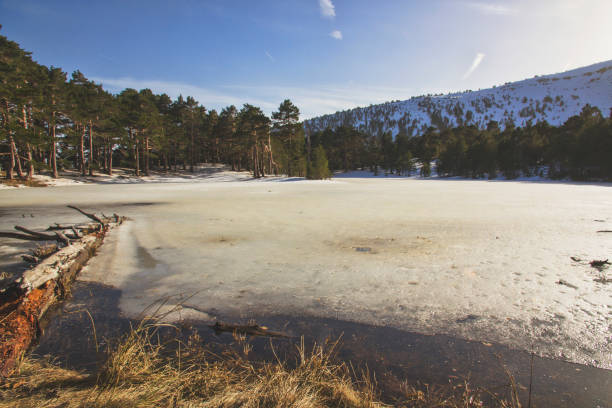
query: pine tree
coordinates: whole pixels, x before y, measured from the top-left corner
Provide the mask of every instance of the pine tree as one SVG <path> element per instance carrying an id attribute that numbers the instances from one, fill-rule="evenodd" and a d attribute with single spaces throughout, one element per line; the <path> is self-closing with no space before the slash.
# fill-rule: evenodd
<path id="1" fill-rule="evenodd" d="M 312 152 L 312 160 L 308 163 L 307 179 L 318 180 L 331 178 L 331 173 L 329 169 L 328 162 L 325 150 L 322 145 L 318 145 Z"/>
<path id="2" fill-rule="evenodd" d="M 286 172 L 288 176 L 302 175 L 304 159 L 304 138 L 302 125 L 299 121 L 299 109 L 289 99 L 285 99 L 280 105 L 278 111 L 272 113 L 273 127 L 274 133 L 280 140 L 286 153 Z M 270 141 L 268 144 L 270 162 L 272 162 L 272 145 Z"/>
<path id="3" fill-rule="evenodd" d="M 214 130 L 215 135 L 220 141 L 220 147 L 223 158 L 222 158 L 225 163 L 230 163 L 233 171 L 240 170 L 237 166 L 237 159 L 238 151 L 235 138 L 236 134 L 237 118 L 237 110 L 235 106 L 232 105 L 222 110 Z"/>
<path id="4" fill-rule="evenodd" d="M 259 178 L 264 176 L 264 159 L 265 145 L 268 140 L 270 128 L 270 119 L 264 115 L 260 108 L 254 106 L 246 103 L 238 114 L 238 135 L 240 139 L 239 145 L 241 149 L 242 155 L 247 157 L 250 163 L 254 178 Z"/>

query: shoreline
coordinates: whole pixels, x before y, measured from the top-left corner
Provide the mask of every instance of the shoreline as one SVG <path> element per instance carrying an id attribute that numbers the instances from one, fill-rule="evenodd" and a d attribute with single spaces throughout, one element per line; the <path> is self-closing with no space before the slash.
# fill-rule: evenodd
<path id="1" fill-rule="evenodd" d="M 257 323 L 292 336 L 289 340 L 247 336 L 246 341 L 252 351 L 249 357 L 256 361 L 275 362 L 276 357 L 282 360 L 289 358 L 302 337 L 307 349 L 339 340 L 336 356 L 337 360 L 350 365 L 358 372 L 366 368 L 376 378 L 378 390 L 387 402 L 401 394 L 401 384 L 416 386 L 426 384 L 435 387 L 453 387 L 467 380 L 474 389 L 483 389 L 503 394 L 508 386 L 507 368 L 514 378 L 521 401 L 526 402 L 530 381 L 532 385 L 532 402 L 538 406 L 556 406 L 589 407 L 612 401 L 612 371 L 558 360 L 534 356 L 532 367 L 530 353 L 491 343 L 465 340 L 445 335 L 427 335 L 381 326 L 376 326 L 333 319 L 302 316 L 269 315 L 254 317 Z M 99 346 L 102 350 L 139 322 L 124 317 L 119 308 L 121 290 L 94 282 L 76 281 L 73 297 L 63 303 L 51 316 L 34 354 L 55 360 L 63 367 L 82 372 L 95 372 L 105 354 L 97 352 L 92 339 L 95 326 L 97 339 L 104 339 Z M 216 334 L 208 325 L 212 322 L 187 319 L 174 323 L 183 339 L 197 332 L 202 344 L 209 346 L 221 355 L 236 344 L 236 336 L 229 333 Z M 250 323 L 228 317 L 217 321 L 237 323 Z M 92 318 L 88 317 L 84 310 L 90 311 Z"/>
<path id="2" fill-rule="evenodd" d="M 249 171 L 232 171 L 227 165 L 217 164 L 205 164 L 199 166 L 193 173 L 186 170 L 151 170 L 149 176 L 135 176 L 133 169 L 121 168 L 114 169 L 112 177 L 105 173 L 96 173 L 92 176 L 81 176 L 79 172 L 73 170 L 60 172 L 60 176 L 57 180 L 46 174 L 36 174 L 31 181 L 16 177 L 13 181 L 0 179 L 0 191 L 25 188 L 80 186 L 102 184 L 120 185 L 127 184 L 160 183 L 196 183 L 250 181 L 255 182 L 286 182 L 290 181 L 313 182 L 302 177 L 289 177 L 285 175 L 268 175 L 259 179 L 254 179 Z M 612 181 L 593 180 L 552 179 L 538 176 L 509 179 L 498 177 L 493 179 L 452 176 L 445 177 L 434 174 L 428 177 L 423 177 L 416 174 L 407 175 L 387 174 L 382 170 L 377 174 L 368 170 L 352 170 L 348 172 L 335 171 L 332 176 L 332 181 L 344 181 L 348 179 L 405 180 L 452 181 L 476 181 L 492 183 L 503 183 L 512 182 L 558 184 L 607 186 L 612 187 Z"/>

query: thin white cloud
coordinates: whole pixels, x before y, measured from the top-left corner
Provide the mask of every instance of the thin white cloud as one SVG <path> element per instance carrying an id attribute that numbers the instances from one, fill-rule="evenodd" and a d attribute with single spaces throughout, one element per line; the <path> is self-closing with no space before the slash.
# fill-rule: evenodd
<path id="1" fill-rule="evenodd" d="M 155 80 L 139 80 L 131 78 L 90 78 L 96 82 L 102 84 L 106 90 L 117 93 L 126 88 L 142 89 L 147 88 L 158 94 L 165 93 L 174 99 L 180 95 L 194 97 L 197 101 L 208 109 L 215 109 L 220 110 L 229 105 L 234 105 L 240 109 L 245 102 L 261 107 L 264 112 L 269 115 L 276 110 L 283 100 L 289 98 L 300 110 L 302 120 L 307 119 L 341 110 L 399 99 L 406 99 L 415 94 L 414 89 L 392 87 L 362 86 L 353 84 L 337 86 L 321 85 L 313 85 L 308 87 L 268 85 L 240 85 L 222 86 L 215 89 L 201 87 L 184 83 Z"/>
<path id="2" fill-rule="evenodd" d="M 275 59 L 266 49 L 265 54 L 271 62 L 275 62 Z"/>
<path id="3" fill-rule="evenodd" d="M 519 12 L 515 9 L 504 5 L 495 3 L 473 2 L 468 2 L 464 4 L 468 5 L 467 6 L 484 14 L 491 15 L 515 15 Z"/>
<path id="4" fill-rule="evenodd" d="M 225 89 L 236 91 L 244 95 L 251 95 L 270 102 L 273 106 L 272 110 L 265 112 L 267 113 L 277 110 L 278 106 L 282 100 L 289 98 L 300 110 L 302 120 L 347 109 L 395 100 L 404 100 L 415 94 L 416 89 L 406 88 L 375 86 L 366 86 L 355 84 L 348 85 L 314 85 L 307 87 L 265 85 L 249 86 L 230 86 Z"/>
<path id="5" fill-rule="evenodd" d="M 239 108 L 245 103 L 250 103 L 267 109 L 276 107 L 268 101 L 247 95 L 242 96 L 236 95 L 238 93 L 225 92 L 177 82 L 156 80 L 140 80 L 127 77 L 122 78 L 90 78 L 94 81 L 102 84 L 105 89 L 111 92 L 117 93 L 126 88 L 132 88 L 138 90 L 147 88 L 158 94 L 165 93 L 172 98 L 176 98 L 180 95 L 187 96 L 191 96 L 202 105 L 209 109 L 215 108 L 216 109 L 231 105 L 235 105 Z"/>
<path id="6" fill-rule="evenodd" d="M 335 7 L 332 2 L 331 0 L 319 0 L 320 11 L 322 16 L 328 18 L 334 18 L 336 15 L 335 11 Z"/>
<path id="7" fill-rule="evenodd" d="M 470 77 L 475 70 L 476 70 L 483 60 L 486 54 L 482 53 L 477 53 L 476 57 L 474 59 L 472 64 L 468 70 L 464 75 L 463 78 L 464 80 Z"/>
<path id="8" fill-rule="evenodd" d="M 338 30 L 333 30 L 329 35 L 333 38 L 337 40 L 342 40 L 343 38 L 342 32 Z"/>

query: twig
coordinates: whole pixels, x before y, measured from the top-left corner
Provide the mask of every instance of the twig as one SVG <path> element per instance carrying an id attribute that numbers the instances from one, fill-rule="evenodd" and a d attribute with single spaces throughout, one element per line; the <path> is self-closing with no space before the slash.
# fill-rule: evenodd
<path id="1" fill-rule="evenodd" d="M 574 289 L 578 289 L 578 287 L 562 279 L 561 279 L 556 282 L 556 283 L 560 285 L 564 285 Z"/>
<path id="2" fill-rule="evenodd" d="M 94 321 L 92 316 L 88 310 L 86 308 L 85 311 L 89 317 L 90 318 L 93 330 L 94 342 L 95 342 L 96 352 L 97 354 L 99 351 L 97 337 L 96 333 L 96 329 Z"/>

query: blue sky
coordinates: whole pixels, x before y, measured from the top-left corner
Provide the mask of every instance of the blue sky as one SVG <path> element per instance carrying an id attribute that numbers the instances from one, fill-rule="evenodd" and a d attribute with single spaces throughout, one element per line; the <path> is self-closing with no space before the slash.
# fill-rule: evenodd
<path id="1" fill-rule="evenodd" d="M 283 1 L 129 0 L 84 1 L 36 0 L 0 0 L 0 33 L 17 42 L 42 64 L 58 66 L 69 72 L 77 69 L 114 92 L 126 87 L 149 88 L 159 93 L 191 95 L 209 109 L 219 109 L 230 104 L 253 103 L 269 113 L 276 109 L 283 99 L 290 98 L 301 110 L 303 119 L 344 109 L 424 94 L 484 88 L 497 84 L 565 70 L 612 59 L 612 0 L 509 0 L 505 1 L 417 0 L 287 0 Z"/>

